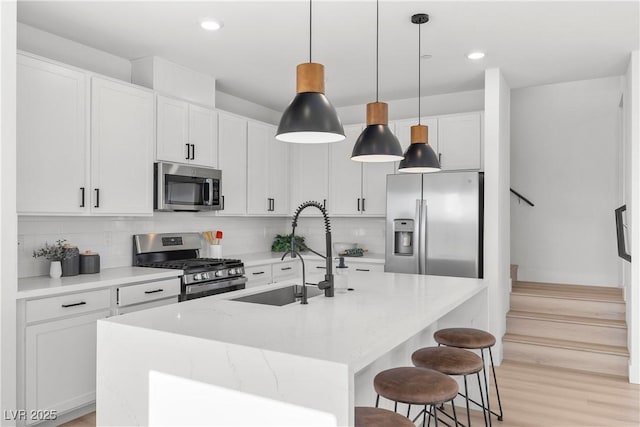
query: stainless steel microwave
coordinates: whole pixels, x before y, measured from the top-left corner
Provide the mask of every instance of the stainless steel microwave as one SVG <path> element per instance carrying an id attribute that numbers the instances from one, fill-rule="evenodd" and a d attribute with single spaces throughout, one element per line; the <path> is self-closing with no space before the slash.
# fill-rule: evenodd
<path id="1" fill-rule="evenodd" d="M 160 211 L 208 211 L 219 210 L 223 208 L 221 192 L 221 171 L 217 169 L 163 162 L 154 163 L 154 209 Z"/>

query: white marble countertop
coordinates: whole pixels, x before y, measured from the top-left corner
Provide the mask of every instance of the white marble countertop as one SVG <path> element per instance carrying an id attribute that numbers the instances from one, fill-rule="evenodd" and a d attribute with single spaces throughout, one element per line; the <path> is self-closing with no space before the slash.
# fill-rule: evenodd
<path id="1" fill-rule="evenodd" d="M 266 264 L 272 264 L 281 261 L 282 253 L 266 252 L 259 252 L 261 253 L 242 254 L 229 256 L 229 258 L 241 259 L 245 266 L 249 267 Z M 345 257 L 346 264 L 362 262 L 360 263 L 385 264 L 385 254 L 375 254 L 367 253 L 360 257 Z M 305 260 L 312 260 L 317 261 L 324 259 L 310 252 L 307 252 L 302 254 Z M 285 260 L 291 260 L 288 256 Z"/>
<path id="2" fill-rule="evenodd" d="M 349 286 L 355 290 L 336 294 L 334 298 L 327 298 L 322 295 L 310 298 L 307 306 L 295 303 L 281 307 L 234 301 L 228 299 L 286 286 L 293 282 L 267 285 L 195 300 L 112 318 L 103 321 L 172 334 L 244 346 L 345 364 L 355 373 L 444 315 L 486 288 L 483 279 L 475 279 L 388 273 L 356 273 L 350 275 Z"/>
<path id="3" fill-rule="evenodd" d="M 83 274 L 75 276 L 63 277 L 55 279 L 48 276 L 41 276 L 22 278 L 18 279 L 18 286 L 17 299 L 33 298 L 102 288 L 137 282 L 143 282 L 177 277 L 183 274 L 183 270 L 137 267 L 103 268 L 100 273 L 92 274 Z"/>

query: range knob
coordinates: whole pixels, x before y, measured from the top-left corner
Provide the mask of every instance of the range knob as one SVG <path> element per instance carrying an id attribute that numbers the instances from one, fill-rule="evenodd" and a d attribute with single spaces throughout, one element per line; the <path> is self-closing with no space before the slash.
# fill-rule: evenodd
<path id="1" fill-rule="evenodd" d="M 209 278 L 209 274 L 206 272 L 205 272 L 201 274 L 201 279 L 204 280 L 208 279 Z"/>
<path id="2" fill-rule="evenodd" d="M 201 280 L 202 276 L 201 274 L 194 274 L 193 276 L 194 280 Z"/>
<path id="3" fill-rule="evenodd" d="M 232 268 L 228 270 L 228 274 L 230 275 L 234 275 L 238 273 L 237 272 L 235 268 Z"/>
<path id="4" fill-rule="evenodd" d="M 221 270 L 217 271 L 215 273 L 216 278 L 217 277 L 222 277 L 223 275 L 223 271 Z"/>

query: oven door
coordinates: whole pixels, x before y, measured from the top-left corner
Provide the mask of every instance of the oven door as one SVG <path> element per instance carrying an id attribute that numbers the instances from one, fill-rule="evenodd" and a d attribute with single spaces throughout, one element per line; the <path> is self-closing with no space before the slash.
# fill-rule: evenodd
<path id="1" fill-rule="evenodd" d="M 228 292 L 244 289 L 247 281 L 246 277 L 235 277 L 237 278 L 220 280 L 216 281 L 204 282 L 196 284 L 184 285 L 180 297 L 180 301 L 184 301 L 203 297 Z"/>
<path id="2" fill-rule="evenodd" d="M 154 185 L 154 209 L 164 211 L 205 211 L 218 210 L 222 208 L 221 199 L 221 170 L 160 162 L 154 165 L 155 174 Z"/>

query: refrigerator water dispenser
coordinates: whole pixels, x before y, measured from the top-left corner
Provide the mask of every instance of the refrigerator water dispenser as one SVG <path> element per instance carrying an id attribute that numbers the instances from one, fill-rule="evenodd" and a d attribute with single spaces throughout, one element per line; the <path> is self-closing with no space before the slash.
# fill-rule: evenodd
<path id="1" fill-rule="evenodd" d="M 394 219 L 394 233 L 395 237 L 394 242 L 394 255 L 413 256 L 414 219 Z"/>

